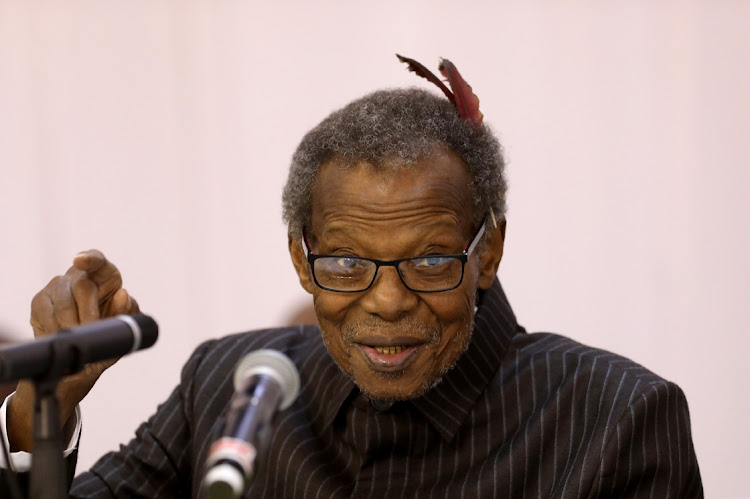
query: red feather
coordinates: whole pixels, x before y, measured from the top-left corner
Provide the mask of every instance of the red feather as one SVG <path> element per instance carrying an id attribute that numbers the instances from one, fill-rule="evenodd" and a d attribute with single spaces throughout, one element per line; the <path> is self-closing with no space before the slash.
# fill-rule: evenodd
<path id="1" fill-rule="evenodd" d="M 420 63 L 412 59 L 396 54 L 400 61 L 408 64 L 408 69 L 414 72 L 418 75 L 428 80 L 438 86 L 448 98 L 453 105 L 456 106 L 456 99 L 450 89 L 448 89 L 444 83 L 436 76 L 424 66 Z"/>
<path id="2" fill-rule="evenodd" d="M 441 72 L 447 79 L 453 91 L 455 100 L 454 104 L 458 110 L 460 116 L 465 119 L 469 119 L 478 126 L 482 124 L 483 115 L 479 110 L 479 99 L 473 92 L 472 88 L 462 77 L 454 65 L 448 59 L 442 59 L 439 68 Z"/>

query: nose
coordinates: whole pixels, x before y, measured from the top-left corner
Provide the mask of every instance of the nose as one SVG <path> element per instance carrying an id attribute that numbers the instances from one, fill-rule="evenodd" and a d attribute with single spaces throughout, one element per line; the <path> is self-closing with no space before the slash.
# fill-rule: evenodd
<path id="1" fill-rule="evenodd" d="M 368 313 L 379 316 L 383 319 L 389 321 L 395 321 L 400 319 L 416 306 L 419 300 L 418 296 L 405 286 L 394 267 L 381 267 L 378 271 L 375 281 L 360 300 L 361 305 Z"/>

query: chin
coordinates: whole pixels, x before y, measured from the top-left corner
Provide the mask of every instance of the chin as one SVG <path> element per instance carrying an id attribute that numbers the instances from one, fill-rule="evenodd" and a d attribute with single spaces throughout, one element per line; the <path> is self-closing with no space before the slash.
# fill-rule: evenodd
<path id="1" fill-rule="evenodd" d="M 421 396 L 440 383 L 443 373 L 439 376 L 421 383 L 412 389 L 404 388 L 402 380 L 403 372 L 390 372 L 386 373 L 376 373 L 376 376 L 382 380 L 375 386 L 371 383 L 360 383 L 355 377 L 354 380 L 360 390 L 371 399 L 383 402 L 393 402 L 411 400 Z"/>

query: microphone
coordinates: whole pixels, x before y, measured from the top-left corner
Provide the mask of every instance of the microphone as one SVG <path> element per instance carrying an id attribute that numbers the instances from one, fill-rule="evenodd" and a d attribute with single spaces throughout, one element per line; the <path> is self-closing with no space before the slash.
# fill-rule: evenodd
<path id="1" fill-rule="evenodd" d="M 270 424 L 277 411 L 287 409 L 297 397 L 300 385 L 299 375 L 292 361 L 282 353 L 275 350 L 266 349 L 249 353 L 240 360 L 235 370 L 234 379 L 235 392 L 230 403 L 222 436 L 211 446 L 206 464 L 207 471 L 204 480 L 204 486 L 210 499 L 232 499 L 240 497 L 249 484 L 254 474 L 256 457 L 264 452 L 270 437 Z"/>
<path id="2" fill-rule="evenodd" d="M 115 358 L 153 346 L 158 336 L 158 326 L 151 317 L 141 314 L 122 315 L 71 328 L 27 343 L 10 347 L 0 351 L 0 382 L 43 377 L 49 374 L 69 374 L 81 370 L 85 364 Z"/>

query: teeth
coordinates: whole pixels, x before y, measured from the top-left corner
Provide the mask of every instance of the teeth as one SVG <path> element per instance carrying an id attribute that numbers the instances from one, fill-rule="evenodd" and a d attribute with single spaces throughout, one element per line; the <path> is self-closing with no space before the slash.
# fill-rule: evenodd
<path id="1" fill-rule="evenodd" d="M 377 346 L 373 348 L 380 354 L 390 355 L 400 353 L 404 350 L 404 346 L 391 346 L 381 347 Z"/>

